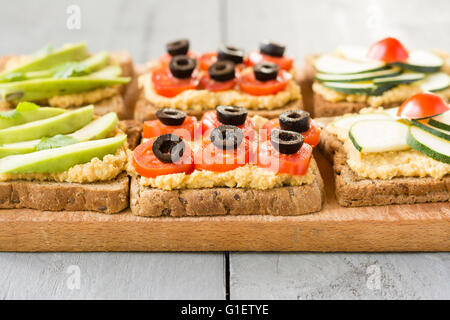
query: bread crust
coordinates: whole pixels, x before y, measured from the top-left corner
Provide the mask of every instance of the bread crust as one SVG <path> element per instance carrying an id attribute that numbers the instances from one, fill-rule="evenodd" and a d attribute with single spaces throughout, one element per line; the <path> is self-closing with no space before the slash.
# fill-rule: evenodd
<path id="1" fill-rule="evenodd" d="M 172 217 L 195 216 L 240 215 L 269 215 L 286 216 L 301 215 L 320 211 L 324 203 L 325 195 L 323 182 L 318 170 L 314 182 L 308 185 L 283 187 L 264 190 L 232 188 L 191 189 L 167 191 L 143 186 L 139 183 L 140 177 L 132 177 L 130 189 L 130 205 L 133 215 L 153 217 L 168 216 Z"/>
<path id="2" fill-rule="evenodd" d="M 299 85 L 301 89 L 304 107 L 304 109 L 310 113 L 313 117 L 315 116 L 314 111 L 314 97 L 312 87 L 314 81 L 315 75 L 315 70 L 313 64 L 313 60 L 318 56 L 314 54 L 310 54 L 305 56 L 303 65 L 297 68 L 296 73 L 296 81 Z"/>
<path id="3" fill-rule="evenodd" d="M 448 175 L 441 179 L 435 179 L 431 177 L 396 177 L 390 180 L 374 179 L 369 179 L 358 176 L 347 164 L 347 157 L 343 147 L 343 143 L 335 135 L 324 130 L 322 130 L 319 148 L 326 157 L 333 162 L 336 196 L 337 201 L 340 205 L 348 207 L 385 205 L 396 204 L 405 204 L 435 202 L 444 202 L 450 200 L 450 176 Z M 317 119 L 318 123 L 328 123 L 332 118 Z"/>
<path id="4" fill-rule="evenodd" d="M 153 105 L 147 100 L 142 91 L 141 93 L 135 107 L 134 119 L 141 121 L 152 120 L 156 119 L 156 113 L 160 108 Z M 289 110 L 299 109 L 302 110 L 303 106 L 301 99 L 290 102 L 283 107 L 271 110 L 254 110 L 248 109 L 248 116 L 260 115 L 259 116 L 271 119 L 278 117 L 282 113 Z M 190 110 L 186 111 L 188 115 L 197 117 L 197 120 L 201 118 L 205 112 L 209 111 L 211 110 Z"/>

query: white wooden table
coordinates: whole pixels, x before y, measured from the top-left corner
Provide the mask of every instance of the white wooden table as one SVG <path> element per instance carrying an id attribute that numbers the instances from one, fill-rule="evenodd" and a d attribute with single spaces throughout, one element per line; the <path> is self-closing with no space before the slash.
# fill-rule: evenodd
<path id="1" fill-rule="evenodd" d="M 190 37 L 194 50 L 202 51 L 216 48 L 222 41 L 249 49 L 256 48 L 259 40 L 266 38 L 288 43 L 288 53 L 299 59 L 307 53 L 329 50 L 340 43 L 359 42 L 366 45 L 381 37 L 390 35 L 398 37 L 409 47 L 439 48 L 449 50 L 448 32 L 450 28 L 450 0 L 423 1 L 419 0 L 377 0 L 353 1 L 348 0 L 288 1 L 241 1 L 237 0 L 153 1 L 138 0 L 88 1 L 16 0 L 2 3 L 2 18 L 0 22 L 0 54 L 29 53 L 47 44 L 59 45 L 65 42 L 86 40 L 93 51 L 104 50 L 128 49 L 138 63 L 163 53 L 166 41 L 182 37 Z M 300 299 L 385 298 L 401 299 L 450 298 L 450 253 L 360 254 L 265 253 L 229 253 L 229 279 L 227 278 L 225 253 L 0 253 L 0 299 L 38 298 L 51 299 L 73 299 L 77 298 L 110 299 L 125 298 L 148 299 L 225 299 L 228 280 L 231 299 Z M 81 29 L 67 29 L 67 7 L 74 4 L 81 8 Z"/>

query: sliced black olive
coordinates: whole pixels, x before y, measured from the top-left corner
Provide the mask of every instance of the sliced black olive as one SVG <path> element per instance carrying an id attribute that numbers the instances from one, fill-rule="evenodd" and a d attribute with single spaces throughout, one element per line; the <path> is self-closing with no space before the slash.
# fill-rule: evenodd
<path id="1" fill-rule="evenodd" d="M 279 69 L 278 65 L 268 62 L 263 62 L 256 64 L 253 68 L 254 74 L 256 79 L 260 81 L 264 81 L 275 80 L 277 77 L 279 70 Z"/>
<path id="2" fill-rule="evenodd" d="M 235 65 L 233 62 L 229 61 L 218 61 L 210 66 L 208 69 L 209 74 L 212 79 L 218 82 L 222 82 L 231 80 L 235 78 Z"/>
<path id="3" fill-rule="evenodd" d="M 272 144 L 276 150 L 283 154 L 293 154 L 297 152 L 302 146 L 304 141 L 304 137 L 299 133 L 291 131 L 284 130 L 280 130 L 274 129 L 270 135 L 270 139 Z"/>
<path id="4" fill-rule="evenodd" d="M 218 50 L 218 59 L 219 61 L 226 60 L 234 62 L 235 64 L 239 64 L 243 63 L 244 59 L 244 52 L 242 49 L 232 46 L 221 45 Z"/>
<path id="5" fill-rule="evenodd" d="M 239 126 L 244 124 L 246 120 L 248 113 L 247 109 L 242 107 L 234 106 L 218 106 L 216 109 L 217 117 L 219 121 L 225 125 Z"/>
<path id="6" fill-rule="evenodd" d="M 188 52 L 190 44 L 188 39 L 181 39 L 179 40 L 173 41 L 167 44 L 166 47 L 168 53 L 172 56 L 182 55 L 186 55 Z"/>
<path id="7" fill-rule="evenodd" d="M 184 121 L 187 115 L 186 113 L 175 109 L 167 108 L 161 108 L 163 109 L 159 109 L 156 113 L 157 118 L 164 124 L 170 126 L 177 126 L 181 125 Z"/>
<path id="8" fill-rule="evenodd" d="M 291 110 L 283 113 L 279 116 L 280 129 L 284 130 L 293 131 L 300 133 L 308 131 L 310 127 L 310 115 L 308 112 L 301 110 Z"/>
<path id="9" fill-rule="evenodd" d="M 268 41 L 264 41 L 260 43 L 260 51 L 261 53 L 276 57 L 282 57 L 284 54 L 286 46 L 274 42 Z"/>
<path id="10" fill-rule="evenodd" d="M 169 67 L 171 72 L 174 77 L 179 78 L 189 78 L 192 74 L 197 64 L 196 60 L 185 55 L 177 55 L 172 58 L 169 64 Z"/>
<path id="11" fill-rule="evenodd" d="M 158 137 L 153 144 L 152 150 L 154 154 L 161 162 L 166 163 L 174 163 L 178 161 L 183 155 L 186 147 L 185 143 L 179 136 L 172 134 L 165 134 Z"/>
<path id="12" fill-rule="evenodd" d="M 243 136 L 243 131 L 239 128 L 235 126 L 229 125 L 223 125 L 216 128 L 211 132 L 210 137 L 211 142 L 219 149 L 224 150 L 232 150 L 238 148 L 241 143 L 242 143 L 244 135 Z"/>

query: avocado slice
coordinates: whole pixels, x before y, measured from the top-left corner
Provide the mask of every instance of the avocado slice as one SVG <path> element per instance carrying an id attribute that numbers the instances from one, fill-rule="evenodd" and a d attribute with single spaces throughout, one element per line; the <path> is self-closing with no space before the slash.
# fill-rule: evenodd
<path id="1" fill-rule="evenodd" d="M 75 110 L 66 112 L 54 117 L 46 119 L 31 122 L 16 126 L 15 126 L 0 130 L 0 144 L 34 140 L 46 136 L 53 136 L 57 134 L 67 134 L 79 129 L 91 121 L 93 117 L 94 107 L 92 105 Z"/>
<path id="2" fill-rule="evenodd" d="M 117 113 L 111 112 L 91 122 L 84 127 L 66 136 L 73 138 L 78 142 L 80 142 L 91 140 L 102 139 L 108 136 L 115 128 L 118 121 Z M 43 139 L 37 139 L 29 141 L 12 143 L 8 144 L 0 145 L 0 158 L 2 158 L 11 155 L 31 153 L 36 151 L 36 148 Z"/>
<path id="3" fill-rule="evenodd" d="M 54 51 L 42 56 L 36 57 L 30 61 L 19 66 L 15 68 L 0 73 L 0 79 L 3 79 L 7 75 L 13 73 L 23 73 L 33 71 L 40 71 L 49 69 L 56 66 L 67 62 L 76 61 L 80 61 L 89 57 L 89 54 L 86 43 L 79 43 L 75 44 L 67 45 L 62 48 L 58 50 Z"/>
<path id="4" fill-rule="evenodd" d="M 13 155 L 0 159 L 0 173 L 52 173 L 64 171 L 78 164 L 82 164 L 90 161 L 96 157 L 101 159 L 108 154 L 113 154 L 123 144 L 126 139 L 126 134 L 118 137 L 82 142 L 59 148 L 39 151 L 22 155 Z"/>
<path id="5" fill-rule="evenodd" d="M 122 68 L 117 65 L 110 65 L 106 67 L 90 74 L 89 76 L 92 78 L 102 78 L 106 79 L 119 77 L 122 73 Z"/>
<path id="6" fill-rule="evenodd" d="M 85 76 L 61 79 L 51 78 L 20 81 L 4 83 L 0 84 L 0 98 L 7 101 L 33 101 L 47 99 L 56 96 L 90 91 L 99 88 L 112 86 L 120 84 L 125 84 L 129 82 L 130 78 L 121 77 L 113 78 L 100 78 Z"/>
<path id="7" fill-rule="evenodd" d="M 35 110 L 25 111 L 19 111 L 15 110 L 0 112 L 0 129 L 4 129 L 10 127 L 15 126 L 34 121 L 45 119 L 59 115 L 67 111 L 61 108 L 41 107 Z"/>

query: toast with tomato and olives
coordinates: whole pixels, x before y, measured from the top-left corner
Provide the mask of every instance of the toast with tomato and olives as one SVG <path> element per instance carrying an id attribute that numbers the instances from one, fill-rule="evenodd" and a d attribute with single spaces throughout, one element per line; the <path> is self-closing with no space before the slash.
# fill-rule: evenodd
<path id="1" fill-rule="evenodd" d="M 228 106 L 218 106 L 216 110 L 206 112 L 200 120 L 179 110 L 166 108 L 157 111 L 157 120 L 149 120 L 144 122 L 142 143 L 130 155 L 129 164 L 129 172 L 132 177 L 130 191 L 130 205 L 132 213 L 139 216 L 168 216 L 172 217 L 191 216 L 239 215 L 300 215 L 320 211 L 324 201 L 324 186 L 316 163 L 312 155 L 313 147 L 319 143 L 320 130 L 304 110 L 292 110 L 281 114 L 278 119 L 271 120 L 258 116 L 248 117 L 248 112 L 244 107 Z"/>
<path id="2" fill-rule="evenodd" d="M 247 108 L 250 116 L 257 115 L 269 118 L 275 118 L 285 111 L 291 110 L 302 109 L 302 100 L 299 86 L 293 79 L 293 59 L 285 55 L 285 46 L 276 43 L 264 41 L 260 46 L 260 51 L 255 51 L 245 55 L 242 49 L 231 46 L 222 45 L 217 51 L 209 52 L 199 55 L 189 49 L 189 41 L 185 39 L 167 43 L 167 53 L 163 55 L 156 61 L 152 60 L 148 65 L 146 71 L 139 76 L 139 85 L 141 89 L 141 93 L 135 109 L 135 119 L 142 121 L 155 119 L 157 110 L 168 107 L 183 111 L 189 115 L 199 118 L 206 112 L 212 110 L 221 105 L 234 105 Z"/>
<path id="3" fill-rule="evenodd" d="M 447 103 L 440 97 L 431 93 L 419 93 L 409 98 L 399 107 L 388 109 L 364 109 L 359 113 L 333 118 L 315 119 L 324 126 L 321 137 L 320 148 L 333 163 L 337 203 L 343 206 L 365 206 L 450 201 L 450 110 Z"/>
<path id="4" fill-rule="evenodd" d="M 94 116 L 94 105 L 71 110 L 52 107 L 42 107 L 30 102 L 20 102 L 14 110 L 0 112 L 0 209 L 28 208 L 44 211 L 96 211 L 104 213 L 117 213 L 129 206 L 129 179 L 126 173 L 128 147 L 132 147 L 140 138 L 140 130 L 134 121 L 118 122 L 117 114 L 113 112 L 100 116 Z"/>
<path id="5" fill-rule="evenodd" d="M 67 44 L 60 48 L 47 47 L 31 55 L 17 56 L 6 56 L 1 59 L 0 66 L 0 110 L 11 110 L 19 103 L 25 101 L 31 101 L 43 106 L 47 106 L 68 109 L 78 108 L 85 105 L 94 104 L 96 115 L 102 115 L 111 112 L 116 112 L 120 118 L 132 118 L 134 106 L 138 96 L 137 79 L 135 77 L 133 63 L 130 56 L 127 52 L 109 52 L 104 51 L 94 54 L 89 53 L 86 43 L 78 43 L 74 44 Z"/>
<path id="6" fill-rule="evenodd" d="M 358 112 L 363 108 L 372 107 L 382 107 L 386 108 L 397 107 L 413 94 L 424 92 L 432 92 L 441 96 L 445 101 L 450 101 L 450 54 L 435 50 L 407 50 L 401 42 L 393 38 L 387 38 L 374 43 L 371 47 L 367 48 L 360 46 L 338 46 L 334 52 L 320 55 L 310 55 L 305 58 L 305 65 L 298 74 L 297 80 L 300 84 L 305 100 L 305 104 L 312 109 L 315 117 L 326 117 Z"/>

